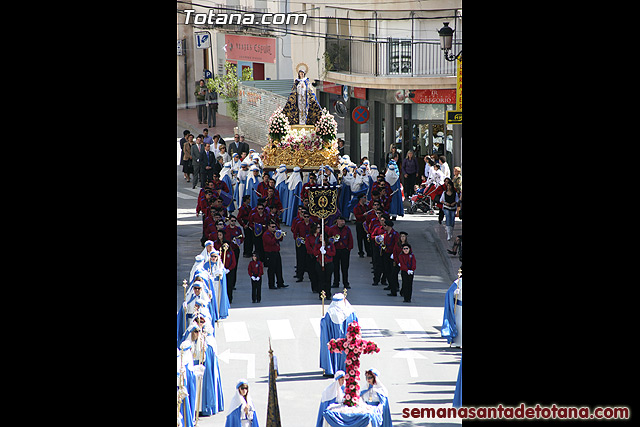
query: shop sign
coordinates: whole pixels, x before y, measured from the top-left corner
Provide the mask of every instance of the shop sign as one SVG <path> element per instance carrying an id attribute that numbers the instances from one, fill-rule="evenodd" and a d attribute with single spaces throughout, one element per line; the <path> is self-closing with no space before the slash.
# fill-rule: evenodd
<path id="1" fill-rule="evenodd" d="M 351 87 L 350 90 L 350 96 L 356 98 L 364 100 L 366 100 L 366 88 L 356 87 Z"/>
<path id="2" fill-rule="evenodd" d="M 462 115 L 463 115 L 462 111 L 458 110 L 454 111 L 447 111 L 446 114 L 446 124 L 462 124 Z"/>
<path id="3" fill-rule="evenodd" d="M 226 59 L 229 60 L 244 61 L 266 63 L 276 63 L 276 38 L 233 35 L 225 33 Z"/>
<path id="4" fill-rule="evenodd" d="M 456 81 L 457 79 L 456 88 L 456 110 L 462 110 L 462 60 L 458 58 L 457 65 L 457 72 Z"/>
<path id="5" fill-rule="evenodd" d="M 426 89 L 422 90 L 411 90 L 409 98 L 413 103 L 426 104 L 455 104 L 456 100 L 456 89 Z M 410 97 L 412 93 L 414 96 Z"/>
<path id="6" fill-rule="evenodd" d="M 326 81 L 323 81 L 323 86 L 322 91 L 339 95 L 343 94 L 342 93 L 342 85 L 338 85 L 334 83 Z"/>

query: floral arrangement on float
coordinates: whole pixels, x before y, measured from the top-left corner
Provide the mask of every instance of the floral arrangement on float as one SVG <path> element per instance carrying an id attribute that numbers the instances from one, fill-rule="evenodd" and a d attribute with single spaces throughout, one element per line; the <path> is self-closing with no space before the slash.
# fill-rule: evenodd
<path id="1" fill-rule="evenodd" d="M 338 353 L 344 352 L 346 356 L 345 383 L 345 394 L 343 404 L 350 407 L 357 406 L 360 399 L 360 387 L 358 383 L 360 379 L 360 374 L 359 370 L 360 364 L 360 356 L 364 354 L 378 353 L 381 349 L 372 341 L 363 340 L 361 336 L 361 328 L 358 323 L 354 321 L 348 326 L 347 333 L 347 338 L 331 339 L 327 344 L 330 352 Z"/>
<path id="2" fill-rule="evenodd" d="M 268 120 L 268 129 L 269 143 L 263 149 L 264 165 L 276 167 L 283 163 L 292 168 L 296 166 L 315 168 L 324 165 L 329 165 L 336 168 L 338 164 L 337 123 L 331 114 L 324 108 L 320 117 L 315 125 L 290 125 L 287 117 L 283 112 L 282 108 L 278 108 Z"/>

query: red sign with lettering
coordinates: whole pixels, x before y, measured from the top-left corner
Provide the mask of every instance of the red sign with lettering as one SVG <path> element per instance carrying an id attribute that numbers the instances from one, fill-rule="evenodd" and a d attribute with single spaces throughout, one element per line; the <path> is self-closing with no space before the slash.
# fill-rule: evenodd
<path id="1" fill-rule="evenodd" d="M 276 63 L 276 39 L 265 37 L 243 36 L 229 34 L 225 34 L 225 38 L 226 60 L 234 60 L 255 62 L 268 63 Z"/>
<path id="2" fill-rule="evenodd" d="M 424 90 L 415 90 L 411 91 L 415 96 L 411 99 L 413 103 L 426 104 L 456 104 L 456 89 L 426 89 Z"/>
<path id="3" fill-rule="evenodd" d="M 323 81 L 323 89 L 321 89 L 325 92 L 341 95 L 342 93 L 342 85 L 338 85 L 334 83 L 326 81 Z"/>

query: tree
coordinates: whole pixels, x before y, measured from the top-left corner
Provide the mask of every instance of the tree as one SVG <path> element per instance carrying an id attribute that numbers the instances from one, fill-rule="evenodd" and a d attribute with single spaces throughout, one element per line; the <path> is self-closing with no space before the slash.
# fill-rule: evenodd
<path id="1" fill-rule="evenodd" d="M 222 76 L 217 75 L 212 79 L 207 79 L 206 83 L 208 88 L 217 92 L 219 97 L 222 97 L 227 104 L 232 118 L 237 122 L 238 116 L 238 87 L 237 66 L 229 62 L 225 62 L 225 74 Z M 252 73 L 252 68 L 245 68 L 242 72 L 242 81 L 253 80 Z"/>

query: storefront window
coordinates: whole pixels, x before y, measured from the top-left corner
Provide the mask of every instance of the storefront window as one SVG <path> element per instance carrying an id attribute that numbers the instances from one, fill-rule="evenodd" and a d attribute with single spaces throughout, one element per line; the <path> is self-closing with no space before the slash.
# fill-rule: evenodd
<path id="1" fill-rule="evenodd" d="M 445 120 L 445 104 L 413 104 L 411 112 L 412 116 L 412 120 Z"/>

